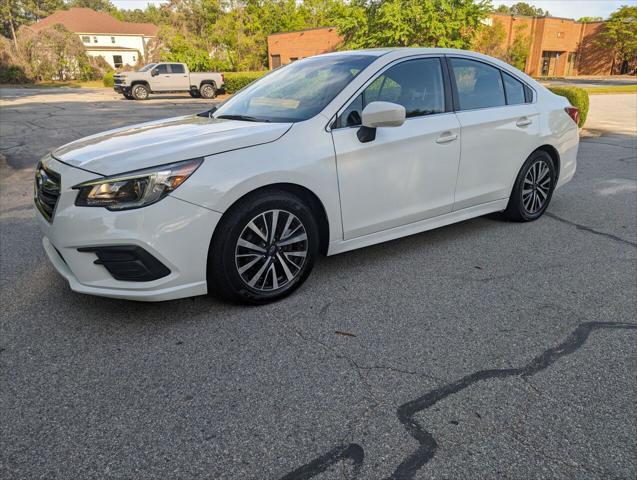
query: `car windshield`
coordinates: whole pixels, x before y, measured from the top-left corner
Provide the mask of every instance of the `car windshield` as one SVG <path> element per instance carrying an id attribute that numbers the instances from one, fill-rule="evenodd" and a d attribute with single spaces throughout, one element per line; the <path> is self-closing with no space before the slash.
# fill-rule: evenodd
<path id="1" fill-rule="evenodd" d="M 377 58 L 374 54 L 349 54 L 347 55 L 332 55 L 309 58 L 294 62 L 270 73 L 247 87 L 225 102 L 214 114 L 214 118 L 230 118 L 242 120 L 273 122 L 297 122 L 309 119 L 323 110 L 327 104 L 365 68 Z"/>
<path id="2" fill-rule="evenodd" d="M 142 67 L 137 71 L 140 72 L 145 72 L 153 68 L 156 64 L 157 63 L 151 63 Z"/>

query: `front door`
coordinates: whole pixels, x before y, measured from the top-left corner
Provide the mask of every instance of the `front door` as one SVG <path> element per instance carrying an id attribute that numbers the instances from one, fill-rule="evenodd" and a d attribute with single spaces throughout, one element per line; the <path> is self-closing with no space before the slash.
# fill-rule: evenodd
<path id="1" fill-rule="evenodd" d="M 459 123 L 445 101 L 445 85 L 441 60 L 436 57 L 425 57 L 400 62 L 384 70 L 340 113 L 332 132 L 336 155 L 344 234 L 345 240 L 407 224 L 451 212 L 460 154 L 460 136 Z M 375 101 L 386 101 L 404 105 L 408 118 L 402 126 L 377 128 L 375 140 L 363 143 L 357 135 L 361 122 L 361 113 L 366 104 Z"/>
<path id="2" fill-rule="evenodd" d="M 189 83 L 189 77 L 182 65 L 174 64 L 159 64 L 154 70 L 158 73 L 151 80 L 151 89 L 154 91 L 167 91 L 188 90 L 190 86 Z"/>

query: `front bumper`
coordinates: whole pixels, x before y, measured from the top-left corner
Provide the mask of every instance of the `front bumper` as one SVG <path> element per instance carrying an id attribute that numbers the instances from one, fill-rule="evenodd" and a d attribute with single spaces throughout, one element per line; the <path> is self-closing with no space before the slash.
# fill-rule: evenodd
<path id="1" fill-rule="evenodd" d="M 70 189 L 74 185 L 98 176 L 66 165 L 53 159 L 49 159 L 46 167 L 61 175 L 60 195 L 51 223 L 47 221 L 40 213 L 36 212 L 44 236 L 43 245 L 50 260 L 59 273 L 68 281 L 71 289 L 77 292 L 115 298 L 148 301 L 160 301 L 205 294 L 207 293 L 206 271 L 208 250 L 213 231 L 221 217 L 220 213 L 169 196 L 150 206 L 138 209 L 114 212 L 101 208 L 74 206 L 77 190 Z M 117 280 L 95 253 L 95 246 L 138 246 L 166 267 L 169 273 L 159 278 L 148 281 L 133 281 Z"/>

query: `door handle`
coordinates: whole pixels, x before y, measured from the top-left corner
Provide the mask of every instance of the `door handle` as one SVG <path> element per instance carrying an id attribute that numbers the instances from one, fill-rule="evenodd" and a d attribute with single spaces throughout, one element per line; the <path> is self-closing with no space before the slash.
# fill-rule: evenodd
<path id="1" fill-rule="evenodd" d="M 446 132 L 436 139 L 436 143 L 441 144 L 449 143 L 450 142 L 454 141 L 458 138 L 458 134 L 451 134 L 450 132 Z"/>
<path id="2" fill-rule="evenodd" d="M 530 125 L 532 122 L 533 121 L 525 117 L 521 117 L 516 123 L 517 126 L 520 127 L 524 127 Z"/>

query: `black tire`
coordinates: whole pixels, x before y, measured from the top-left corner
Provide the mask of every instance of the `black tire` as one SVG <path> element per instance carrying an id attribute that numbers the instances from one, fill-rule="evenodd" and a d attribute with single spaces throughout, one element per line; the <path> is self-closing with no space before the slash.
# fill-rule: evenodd
<path id="1" fill-rule="evenodd" d="M 556 170 L 553 160 L 549 154 L 540 150 L 531 154 L 522 167 L 516 179 L 504 216 L 510 220 L 522 222 L 533 221 L 541 217 L 549 205 L 555 188 L 556 178 Z"/>
<path id="2" fill-rule="evenodd" d="M 214 84 L 202 84 L 200 87 L 199 92 L 202 98 L 208 99 L 212 99 L 216 97 L 216 88 Z"/>
<path id="3" fill-rule="evenodd" d="M 141 84 L 137 84 L 132 87 L 131 93 L 132 97 L 136 100 L 147 100 L 149 96 L 150 92 L 149 88 L 145 85 Z"/>
<path id="4" fill-rule="evenodd" d="M 201 98 L 201 94 L 200 94 L 199 90 L 190 90 L 189 93 L 191 97 L 196 98 Z"/>
<path id="5" fill-rule="evenodd" d="M 263 304 L 278 300 L 290 294 L 304 282 L 310 273 L 319 250 L 319 232 L 316 220 L 310 208 L 297 196 L 281 190 L 261 190 L 244 198 L 227 211 L 217 226 L 209 248 L 208 261 L 208 290 L 228 300 L 251 304 Z M 250 226 L 251 222 L 256 226 L 267 241 L 257 235 Z M 246 242 L 264 251 L 243 246 Z M 276 226 L 274 235 L 270 234 L 272 222 Z M 272 221 L 276 210 L 277 221 Z M 288 227 L 290 213 L 292 218 Z M 257 278 L 260 271 L 264 272 Z"/>

